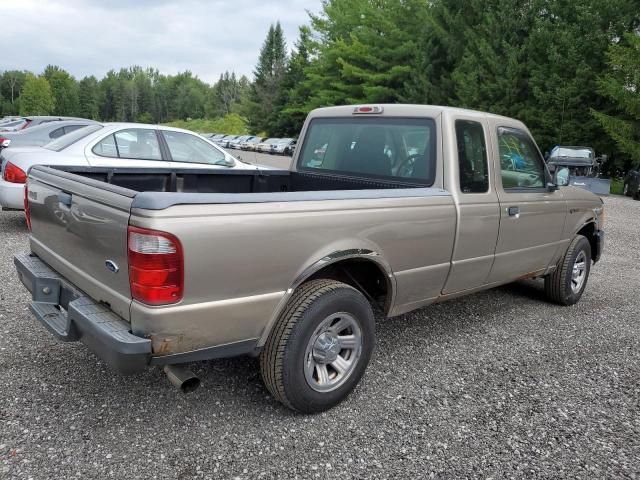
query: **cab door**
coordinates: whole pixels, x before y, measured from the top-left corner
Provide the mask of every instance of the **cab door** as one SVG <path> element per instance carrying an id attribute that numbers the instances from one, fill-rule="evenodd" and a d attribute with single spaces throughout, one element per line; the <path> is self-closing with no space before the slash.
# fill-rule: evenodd
<path id="1" fill-rule="evenodd" d="M 520 127 L 496 125 L 492 130 L 498 155 L 494 159 L 496 167 L 496 182 L 500 208 L 500 229 L 495 256 L 495 260 L 488 283 L 502 283 L 529 275 L 547 268 L 565 242 L 562 238 L 567 208 L 561 190 L 550 191 L 547 187 L 550 178 L 542 156 L 534 141 L 526 130 Z"/>
<path id="2" fill-rule="evenodd" d="M 449 163 L 452 167 L 447 179 L 447 190 L 455 196 L 458 214 L 455 245 L 450 273 L 443 291 L 445 295 L 476 288 L 486 284 L 493 263 L 499 228 L 500 211 L 496 189 L 490 180 L 493 175 L 493 164 L 488 160 L 492 157 L 490 137 L 483 117 L 458 115 L 448 119 L 448 130 L 456 135 L 449 135 L 447 150 L 455 157 L 454 161 Z"/>

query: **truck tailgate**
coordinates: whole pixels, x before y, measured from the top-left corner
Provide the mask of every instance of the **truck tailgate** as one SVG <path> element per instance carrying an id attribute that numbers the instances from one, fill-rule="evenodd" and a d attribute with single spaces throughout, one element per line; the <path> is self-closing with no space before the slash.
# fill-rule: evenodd
<path id="1" fill-rule="evenodd" d="M 30 240 L 32 252 L 71 282 L 79 286 L 94 300 L 107 304 L 116 313 L 128 321 L 131 301 L 127 261 L 127 231 L 131 204 L 137 192 L 46 167 L 33 167 L 30 172 L 27 186 L 32 229 Z"/>

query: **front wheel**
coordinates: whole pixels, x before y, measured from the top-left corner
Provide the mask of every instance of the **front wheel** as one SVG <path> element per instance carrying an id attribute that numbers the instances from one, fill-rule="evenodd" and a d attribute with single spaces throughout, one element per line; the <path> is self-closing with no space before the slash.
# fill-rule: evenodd
<path id="1" fill-rule="evenodd" d="M 561 305 L 568 306 L 577 303 L 580 299 L 586 287 L 590 272 L 591 262 L 591 247 L 587 238 L 581 235 L 577 235 L 571 243 L 557 269 L 552 274 L 545 276 L 545 292 L 548 299 Z"/>
<path id="2" fill-rule="evenodd" d="M 286 308 L 274 327 L 260 356 L 260 368 L 264 383 L 275 398 L 289 408 L 304 413 L 316 413 L 330 409 L 346 398 L 360 381 L 368 364 L 375 345 L 375 330 L 373 313 L 370 304 L 361 293 L 349 285 L 332 280 L 318 279 L 301 285 L 294 293 Z"/>

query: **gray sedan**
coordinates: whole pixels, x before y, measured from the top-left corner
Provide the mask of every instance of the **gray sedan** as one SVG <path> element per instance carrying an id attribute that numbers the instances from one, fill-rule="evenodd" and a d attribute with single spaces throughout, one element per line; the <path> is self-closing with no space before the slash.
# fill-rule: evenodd
<path id="1" fill-rule="evenodd" d="M 0 133 L 0 149 L 8 147 L 27 146 L 41 146 L 46 144 L 53 140 L 85 126 L 97 123 L 91 120 L 64 120 L 44 123 L 33 127 L 15 132 L 6 132 Z"/>

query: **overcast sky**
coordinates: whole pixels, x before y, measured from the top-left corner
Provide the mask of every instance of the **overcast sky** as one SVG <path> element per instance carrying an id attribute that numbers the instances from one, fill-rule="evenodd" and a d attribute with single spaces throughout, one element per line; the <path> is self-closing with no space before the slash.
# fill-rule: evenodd
<path id="1" fill-rule="evenodd" d="M 298 35 L 298 27 L 308 21 L 307 9 L 316 13 L 320 8 L 320 0 L 63 0 L 0 0 L 0 43 L 2 50 L 0 57 L 0 70 L 19 69 L 41 73 L 48 63 L 61 66 L 77 77 L 93 74 L 99 78 L 109 70 L 136 65 L 156 67 L 163 73 L 174 74 L 188 69 L 207 82 L 214 82 L 223 71 L 230 70 L 250 76 L 270 24 L 279 20 L 282 24 L 290 49 Z"/>

